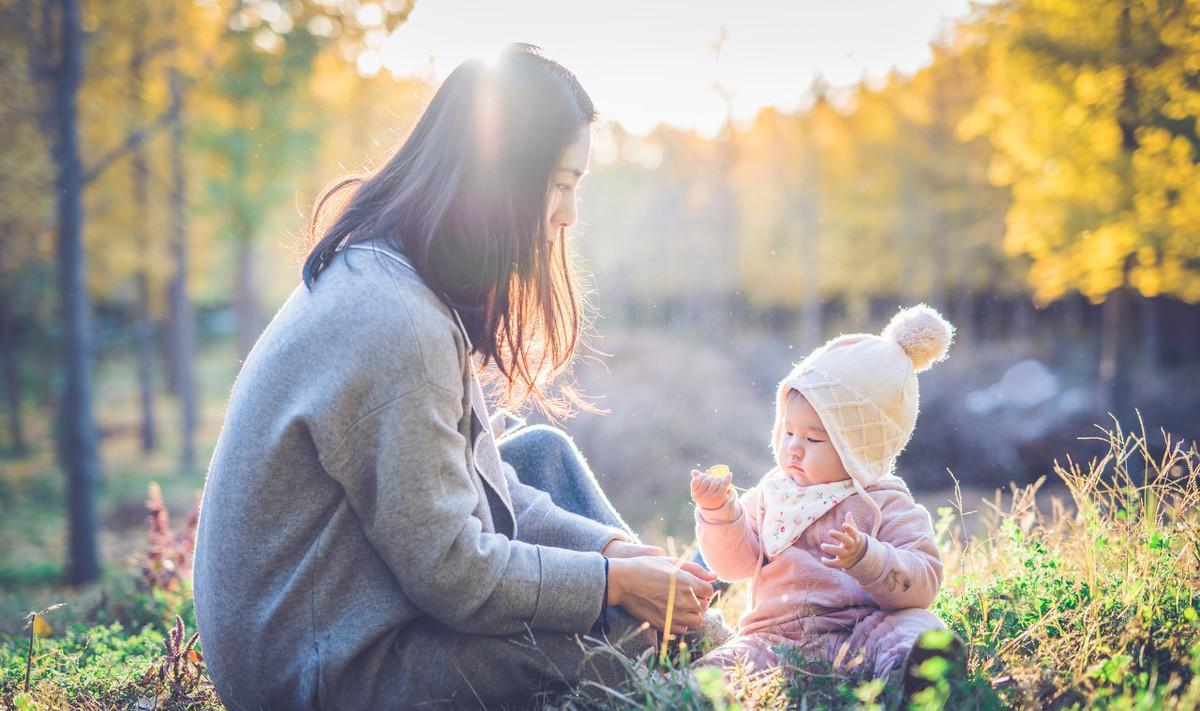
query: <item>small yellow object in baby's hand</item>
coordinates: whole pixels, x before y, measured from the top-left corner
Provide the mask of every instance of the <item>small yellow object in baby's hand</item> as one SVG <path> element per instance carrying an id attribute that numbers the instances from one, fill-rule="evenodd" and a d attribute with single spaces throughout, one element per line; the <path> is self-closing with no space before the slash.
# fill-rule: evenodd
<path id="1" fill-rule="evenodd" d="M 726 477 L 730 477 L 730 480 L 727 491 L 734 491 L 738 488 L 732 484 L 731 471 L 727 465 L 722 464 L 718 464 L 712 466 L 705 471 L 705 475 L 718 478 Z"/>
<path id="2" fill-rule="evenodd" d="M 709 476 L 716 477 L 724 477 L 730 475 L 730 468 L 726 465 L 722 464 L 712 465 L 705 473 Z"/>

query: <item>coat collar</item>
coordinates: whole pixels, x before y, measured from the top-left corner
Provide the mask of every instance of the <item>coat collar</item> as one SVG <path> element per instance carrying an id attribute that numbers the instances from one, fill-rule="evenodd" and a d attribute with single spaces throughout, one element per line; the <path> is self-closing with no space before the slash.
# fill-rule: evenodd
<path id="1" fill-rule="evenodd" d="M 405 254 L 387 246 L 381 246 L 371 241 L 371 243 L 338 246 L 338 252 L 342 249 L 358 249 L 366 251 L 371 251 L 386 257 L 400 264 L 410 270 L 421 279 L 420 274 L 413 263 Z M 468 353 L 473 352 L 473 344 L 458 312 L 453 306 L 446 304 L 453 316 L 465 341 Z"/>

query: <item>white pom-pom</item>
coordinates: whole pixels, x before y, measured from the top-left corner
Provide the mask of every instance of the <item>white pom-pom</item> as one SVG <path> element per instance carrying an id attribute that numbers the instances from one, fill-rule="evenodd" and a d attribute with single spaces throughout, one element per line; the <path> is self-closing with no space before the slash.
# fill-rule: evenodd
<path id="1" fill-rule="evenodd" d="M 945 358 L 954 334 L 954 327 L 936 310 L 924 304 L 919 304 L 912 307 L 903 309 L 893 317 L 882 333 L 882 338 L 894 340 L 907 354 L 913 363 L 915 372 L 922 372 Z"/>

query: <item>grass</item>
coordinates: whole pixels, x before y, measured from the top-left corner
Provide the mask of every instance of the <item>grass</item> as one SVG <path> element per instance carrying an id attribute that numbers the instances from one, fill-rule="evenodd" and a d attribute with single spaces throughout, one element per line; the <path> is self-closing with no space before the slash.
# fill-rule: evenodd
<path id="1" fill-rule="evenodd" d="M 949 506 L 936 511 L 935 521 L 947 579 L 934 608 L 966 645 L 968 666 L 964 677 L 933 665 L 925 671 L 934 682 L 919 708 L 1186 709 L 1200 707 L 1200 482 L 1200 452 L 1161 433 L 1149 437 L 1140 425 L 1135 432 L 1097 430 L 1095 437 L 1108 452 L 1087 462 L 1055 462 L 1052 477 L 1068 496 L 1050 501 L 1041 484 L 1016 488 L 977 512 Z M 196 625 L 187 583 L 141 565 L 174 542 L 170 535 L 147 539 L 144 500 L 151 481 L 159 481 L 178 531 L 202 481 L 198 474 L 178 471 L 169 437 L 160 452 L 145 458 L 136 448 L 136 410 L 113 382 L 132 376 L 122 371 L 104 375 L 100 410 L 107 429 L 128 433 L 105 440 L 106 478 L 98 492 L 103 548 L 108 565 L 102 582 L 77 591 L 59 586 L 63 544 L 62 485 L 44 445 L 26 459 L 5 461 L 0 492 L 0 708 L 169 709 L 220 709 L 203 669 L 202 645 L 186 648 Z M 539 697 L 536 707 L 556 709 L 745 709 L 749 708 L 892 709 L 901 704 L 896 684 L 856 678 L 844 669 L 792 657 L 769 675 L 721 674 L 691 667 L 685 653 L 661 659 L 657 650 L 625 663 L 632 681 L 621 687 L 590 685 L 565 695 Z M 200 442 L 214 442 L 225 390 L 236 364 L 226 351 L 211 350 L 200 361 L 207 393 Z M 727 619 L 737 619 L 745 589 L 735 586 L 720 601 Z M 45 424 L 27 417 L 34 439 L 47 437 Z M 34 635 L 32 612 L 61 602 L 67 606 L 45 611 Z M 597 646 L 593 654 L 615 654 L 611 647 Z"/>
<path id="2" fill-rule="evenodd" d="M 1013 490 L 1010 505 L 970 513 L 950 506 L 938 511 L 937 530 L 948 578 L 933 609 L 965 643 L 968 655 L 965 677 L 935 664 L 921 670 L 936 682 L 918 701 L 916 708 L 1127 709 L 1192 709 L 1200 706 L 1200 528 L 1198 520 L 1200 457 L 1195 444 L 1174 443 L 1165 433 L 1153 444 L 1143 431 L 1128 434 L 1117 427 L 1098 436 L 1109 452 L 1083 465 L 1069 460 L 1054 464 L 1054 475 L 1065 483 L 1071 500 L 1053 502 L 1047 515 L 1036 505 L 1041 482 Z M 719 709 L 752 708 L 872 709 L 896 708 L 901 702 L 896 685 L 879 680 L 860 680 L 831 666 L 792 657 L 772 674 L 752 676 L 738 670 L 727 680 L 706 669 L 684 678 L 676 672 L 688 663 L 655 664 L 650 658 L 628 665 L 634 683 L 627 689 L 600 688 L 601 696 L 577 694 L 558 704 L 561 708 Z M 984 519 L 968 537 L 965 519 L 974 514 Z"/>
<path id="3" fill-rule="evenodd" d="M 111 574 L 102 586 L 98 601 L 83 595 L 68 595 L 70 603 L 60 602 L 26 615 L 23 634 L 0 634 L 0 707 L 23 709 L 66 708 L 95 711 L 132 708 L 221 709 L 203 667 L 202 653 L 194 637 L 195 617 L 188 580 L 160 561 L 169 560 L 190 564 L 190 541 L 172 532 L 161 515 L 153 517 L 136 566 Z"/>
<path id="4" fill-rule="evenodd" d="M 177 403 L 174 398 L 161 394 L 156 403 L 160 442 L 155 452 L 142 453 L 138 436 L 139 412 L 134 368 L 131 358 L 101 361 L 95 382 L 96 418 L 102 429 L 103 480 L 96 487 L 96 510 L 101 558 L 105 566 L 100 584 L 74 591 L 59 586 L 66 554 L 63 479 L 54 459 L 51 416 L 35 411 L 24 417 L 32 451 L 23 458 L 0 460 L 0 634 L 18 634 L 23 615 L 46 605 L 49 598 L 69 601 L 68 612 L 94 606 L 107 589 L 126 582 L 131 557 L 139 551 L 147 512 L 144 503 L 150 482 L 159 482 L 169 510 L 180 518 L 190 510 L 203 483 L 202 471 L 183 471 L 178 463 L 179 438 L 175 429 Z M 238 365 L 231 350 L 221 345 L 201 351 L 197 363 L 201 407 L 196 437 L 198 466 L 206 466 L 222 420 L 224 402 Z"/>
<path id="5" fill-rule="evenodd" d="M 1055 475 L 1064 481 L 1071 496 L 1042 513 L 1036 505 L 1040 483 L 1014 490 L 1010 505 L 972 513 L 948 507 L 939 511 L 936 527 L 948 577 L 934 609 L 966 644 L 968 655 L 965 677 L 934 665 L 925 671 L 934 682 L 916 708 L 1190 709 L 1200 705 L 1200 532 L 1198 520 L 1200 452 L 1163 436 L 1163 443 L 1152 445 L 1144 432 L 1127 433 L 1117 429 L 1099 435 L 1110 451 L 1085 465 L 1069 461 L 1054 464 Z M 170 646 L 176 615 L 184 631 L 195 629 L 187 587 L 148 586 L 140 571 L 126 571 L 126 585 L 87 612 L 88 621 L 71 623 L 44 639 L 36 637 L 29 691 L 24 691 L 29 632 L 0 639 L 0 704 L 24 708 L 62 707 L 83 708 L 219 708 L 202 673 L 186 692 L 150 674 L 172 662 Z M 728 680 L 712 670 L 691 669 L 684 653 L 662 660 L 655 650 L 626 663 L 632 681 L 621 688 L 591 685 L 568 694 L 538 699 L 538 707 L 569 709 L 741 709 L 750 708 L 895 709 L 900 702 L 896 685 L 862 679 L 832 665 L 791 658 L 770 674 L 749 675 L 737 670 Z M 736 617 L 740 596 L 736 588 L 723 604 L 728 617 Z M 983 518 L 979 533 L 967 536 L 965 520 L 974 514 Z M 593 654 L 616 654 L 614 648 L 598 646 Z M 187 632 L 176 632 L 175 655 Z"/>
<path id="6" fill-rule="evenodd" d="M 1048 517 L 1037 513 L 1035 498 L 1040 482 L 1015 493 L 1009 511 L 991 511 L 986 535 L 962 542 L 949 535 L 955 517 L 945 513 L 940 523 L 949 576 L 935 609 L 970 646 L 972 668 L 1003 690 L 1006 702 L 1019 707 L 1085 708 L 1195 708 L 1200 702 L 1200 636 L 1197 625 L 1200 596 L 1200 529 L 1197 524 L 1200 460 L 1195 446 L 1172 441 L 1165 433 L 1156 447 L 1143 432 L 1125 433 L 1118 427 L 1099 436 L 1108 446 L 1108 454 L 1085 465 L 1070 461 L 1055 464 L 1054 471 L 1071 492 L 1069 506 L 1059 501 Z"/>

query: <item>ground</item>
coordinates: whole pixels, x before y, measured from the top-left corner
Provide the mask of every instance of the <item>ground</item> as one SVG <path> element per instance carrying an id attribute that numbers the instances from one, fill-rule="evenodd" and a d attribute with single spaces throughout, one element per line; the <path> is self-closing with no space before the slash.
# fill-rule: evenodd
<path id="1" fill-rule="evenodd" d="M 989 505 L 990 481 L 967 482 L 962 510 L 955 509 L 952 477 L 918 492 L 936 520 L 947 580 L 934 609 L 966 643 L 968 674 L 961 679 L 933 667 L 929 706 L 1045 708 L 1193 708 L 1200 702 L 1200 630 L 1198 626 L 1200 533 L 1196 516 L 1200 459 L 1192 445 L 1166 446 L 1161 433 L 1125 423 L 1134 433 L 1086 443 L 1096 458 L 1055 468 L 1053 457 L 1013 478 L 1027 482 L 1047 473 L 1047 484 L 1010 489 Z M 65 536 L 62 485 L 47 444 L 48 420 L 34 411 L 26 418 L 35 453 L 22 459 L 4 459 L 0 483 L 0 590 L 0 706 L 96 708 L 217 708 L 202 668 L 202 645 L 186 648 L 195 625 L 186 582 L 143 567 L 169 544 L 149 542 L 146 503 L 152 481 L 159 484 L 175 531 L 182 529 L 202 484 L 201 472 L 180 473 L 169 426 L 159 451 L 146 456 L 139 451 L 132 365 L 126 358 L 103 360 L 97 380 L 98 417 L 103 431 L 104 472 L 98 507 L 105 572 L 102 582 L 76 590 L 60 586 Z M 594 394 L 606 386 L 614 416 L 584 416 L 567 426 L 586 452 L 610 452 L 591 461 L 629 521 L 655 541 L 686 548 L 686 475 L 690 463 L 728 462 L 743 477 L 762 464 L 773 384 L 756 356 L 770 349 L 760 342 L 728 356 L 663 341 L 663 337 L 626 334 L 609 371 L 625 373 L 623 383 L 582 372 Z M 892 708 L 899 703 L 896 688 L 855 680 L 844 671 L 795 660 L 772 678 L 723 681 L 710 675 L 681 675 L 685 660 L 648 658 L 631 662 L 632 685 L 600 694 L 540 699 L 547 708 L 706 708 L 759 707 Z M 237 363 L 228 348 L 217 344 L 200 358 L 204 398 L 198 461 L 207 462 Z M 742 589 L 734 586 L 721 604 L 732 621 L 740 614 Z M 30 613 L 61 603 L 39 622 L 30 663 Z M 664 354 L 689 352 L 688 369 L 663 366 Z M 163 397 L 158 409 L 163 426 L 174 420 L 173 401 Z M 940 389 L 962 388 L 948 381 L 928 388 L 934 403 Z M 927 404 L 920 427 L 936 420 Z M 751 377 L 747 362 L 764 372 Z M 1078 435 L 1099 434 L 1085 426 Z"/>

